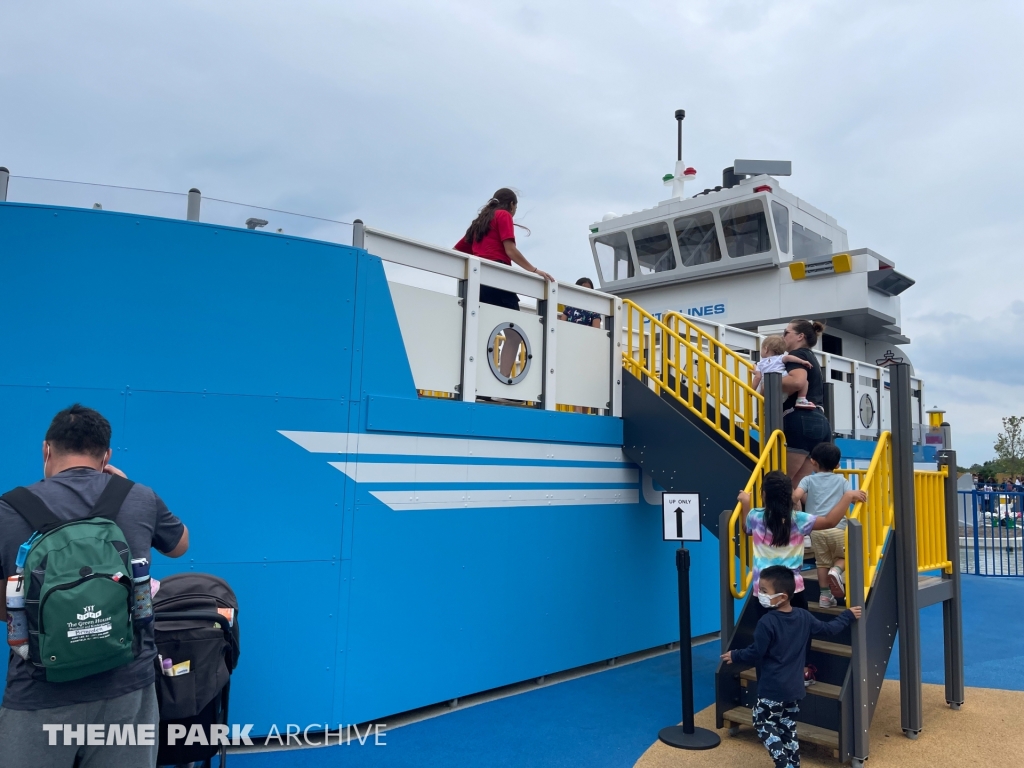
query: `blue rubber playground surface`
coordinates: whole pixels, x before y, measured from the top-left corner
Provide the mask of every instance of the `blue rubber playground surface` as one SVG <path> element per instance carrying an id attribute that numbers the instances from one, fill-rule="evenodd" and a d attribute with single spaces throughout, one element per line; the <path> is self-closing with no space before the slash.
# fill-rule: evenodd
<path id="1" fill-rule="evenodd" d="M 477 768 L 578 768 L 630 768 L 656 739 L 659 728 L 680 721 L 679 665 L 677 653 L 667 654 L 468 708 L 386 732 L 386 746 L 352 744 L 322 748 L 231 755 L 229 763 L 234 768 L 271 768 L 347 766 L 354 768 Z M 1024 691 L 1024 580 L 963 576 L 965 676 L 967 686 Z M 943 683 L 941 605 L 922 610 L 923 680 L 927 683 Z M 698 711 L 714 703 L 713 679 L 720 646 L 717 641 L 694 647 L 694 697 Z M 898 678 L 898 654 L 894 648 L 887 677 Z"/>

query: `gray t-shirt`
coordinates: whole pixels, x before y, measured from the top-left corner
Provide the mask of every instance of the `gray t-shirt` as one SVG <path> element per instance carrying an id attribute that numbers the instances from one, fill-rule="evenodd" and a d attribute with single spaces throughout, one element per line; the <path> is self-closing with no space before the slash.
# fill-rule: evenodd
<path id="1" fill-rule="evenodd" d="M 31 676 L 32 666 L 16 654 L 10 652 L 6 687 L 1 706 L 15 710 L 37 710 L 117 697 L 147 686 L 155 681 L 154 662 L 156 651 L 153 628 L 151 623 L 141 631 L 142 649 L 139 657 L 127 665 L 74 681 L 56 683 L 34 680 Z M 132 557 L 152 559 L 150 549 L 152 545 L 162 552 L 170 552 L 179 542 L 184 530 L 182 523 L 150 488 L 137 483 L 130 491 L 115 521 L 125 535 Z M 88 516 L 111 476 L 86 468 L 73 468 L 29 486 L 29 490 L 36 494 L 59 519 L 68 521 Z M 17 548 L 33 534 L 29 524 L 6 503 L 0 501 L 0 566 L 5 580 L 16 572 Z"/>
<path id="2" fill-rule="evenodd" d="M 839 503 L 847 489 L 847 482 L 842 475 L 829 472 L 816 472 L 803 478 L 800 482 L 798 487 L 804 490 L 807 496 L 804 506 L 804 511 L 815 516 L 822 516 L 827 514 Z M 848 526 L 845 516 L 835 528 L 844 529 Z"/>

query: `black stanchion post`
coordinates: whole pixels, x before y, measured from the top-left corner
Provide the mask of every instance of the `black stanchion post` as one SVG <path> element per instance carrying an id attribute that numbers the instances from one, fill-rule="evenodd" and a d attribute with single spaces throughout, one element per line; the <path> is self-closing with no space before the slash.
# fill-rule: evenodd
<path id="1" fill-rule="evenodd" d="M 710 749 L 719 745 L 720 737 L 714 731 L 694 726 L 693 678 L 691 638 L 690 596 L 689 576 L 690 552 L 681 546 L 676 553 L 676 562 L 678 575 L 680 642 L 680 659 L 682 706 L 682 725 L 676 725 L 663 728 L 659 733 L 659 739 L 670 746 L 683 749 L 698 750 Z"/>

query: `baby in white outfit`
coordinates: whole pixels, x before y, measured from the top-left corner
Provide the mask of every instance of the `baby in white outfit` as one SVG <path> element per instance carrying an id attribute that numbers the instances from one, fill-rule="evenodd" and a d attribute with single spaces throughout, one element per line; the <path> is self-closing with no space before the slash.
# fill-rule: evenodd
<path id="1" fill-rule="evenodd" d="M 761 358 L 756 364 L 752 380 L 752 385 L 758 392 L 762 391 L 764 374 L 778 372 L 784 376 L 788 375 L 785 367 L 785 363 L 796 363 L 811 369 L 811 363 L 798 356 L 787 354 L 784 337 L 777 335 L 772 335 L 765 338 L 761 348 Z M 808 384 L 806 380 L 797 394 L 797 398 L 794 407 L 801 409 L 816 409 L 815 404 L 806 399 Z"/>

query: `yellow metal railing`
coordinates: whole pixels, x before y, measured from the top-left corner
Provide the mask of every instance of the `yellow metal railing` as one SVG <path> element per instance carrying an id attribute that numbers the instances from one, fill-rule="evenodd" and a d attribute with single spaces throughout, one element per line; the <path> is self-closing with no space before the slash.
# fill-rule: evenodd
<path id="1" fill-rule="evenodd" d="M 740 599 L 745 596 L 751 585 L 753 573 L 753 540 L 741 524 L 742 514 L 741 504 L 737 503 L 728 524 L 729 561 L 730 589 L 734 598 Z M 769 438 L 762 450 L 761 456 L 743 490 L 750 494 L 752 507 L 763 506 L 762 484 L 765 474 L 771 471 L 786 471 L 786 446 L 783 431 L 776 430 Z"/>
<path id="2" fill-rule="evenodd" d="M 948 475 L 948 466 L 943 466 L 937 471 L 914 471 L 918 570 L 921 572 L 940 569 L 948 573 L 952 572 L 953 563 L 948 559 L 946 533 L 945 483 Z"/>
<path id="3" fill-rule="evenodd" d="M 843 475 L 846 480 L 850 483 L 850 487 L 857 490 L 863 486 L 864 478 L 867 473 L 868 469 L 852 469 L 836 468 L 835 473 Z"/>
<path id="4" fill-rule="evenodd" d="M 867 501 L 855 503 L 847 518 L 859 520 L 863 533 L 863 559 L 861 570 L 863 574 L 865 600 L 869 593 L 895 522 L 892 464 L 892 441 L 890 432 L 883 432 L 878 441 L 868 469 L 836 469 L 868 495 Z M 944 466 L 937 471 L 918 471 L 914 472 L 918 561 L 918 572 L 937 570 L 952 571 L 952 565 L 947 556 L 946 537 L 945 483 L 949 469 Z M 729 520 L 728 530 L 719 534 L 728 536 L 730 591 L 736 600 L 745 597 L 751 585 L 753 572 L 753 554 L 752 539 L 741 526 L 742 509 L 738 503 Z M 763 506 L 762 483 L 765 473 L 774 470 L 786 471 L 785 440 L 782 431 L 775 431 L 768 440 L 744 490 L 751 494 L 751 506 Z M 849 535 L 847 530 L 845 545 L 849 553 Z"/>
<path id="5" fill-rule="evenodd" d="M 883 555 L 886 542 L 894 524 L 894 506 L 892 464 L 892 442 L 891 433 L 887 431 L 880 436 L 869 466 L 860 478 L 860 489 L 867 493 L 868 501 L 856 503 L 847 517 L 860 521 L 863 533 L 863 556 L 862 571 L 864 579 L 864 595 L 866 600 Z M 849 534 L 847 529 L 844 545 L 849 553 Z M 856 469 L 849 472 L 860 474 Z"/>
<path id="6" fill-rule="evenodd" d="M 692 321 L 685 315 L 673 311 L 665 314 L 661 319 L 667 326 L 699 349 L 706 352 L 723 367 L 745 383 L 750 383 L 755 364 L 724 344 Z"/>
<path id="7" fill-rule="evenodd" d="M 650 382 L 657 394 L 665 390 L 754 462 L 758 460 L 751 432 L 759 429 L 759 414 L 763 412 L 763 397 L 749 386 L 749 376 L 738 377 L 688 338 L 688 331 L 682 335 L 631 301 L 623 300 L 623 306 L 626 317 L 626 335 L 623 363 L 625 369 L 640 380 Z"/>

